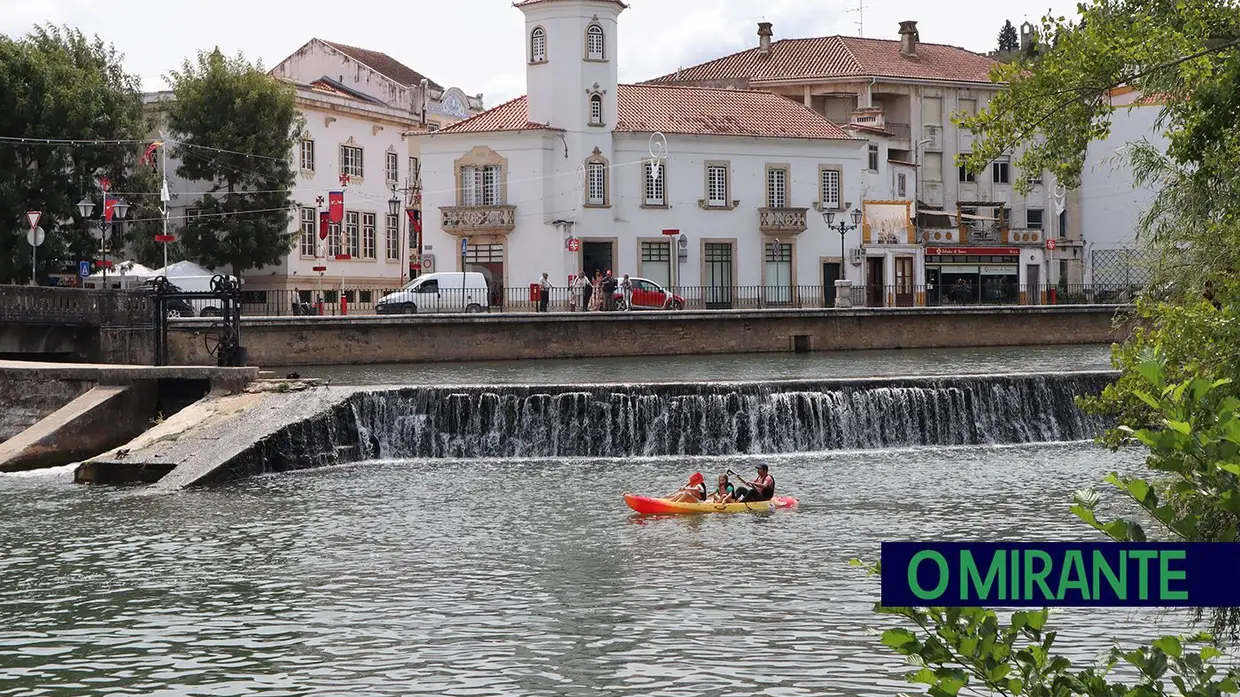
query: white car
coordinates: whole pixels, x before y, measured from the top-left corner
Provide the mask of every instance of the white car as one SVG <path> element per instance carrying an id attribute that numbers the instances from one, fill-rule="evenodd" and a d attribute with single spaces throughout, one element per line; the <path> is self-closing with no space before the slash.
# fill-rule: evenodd
<path id="1" fill-rule="evenodd" d="M 437 272 L 418 277 L 407 284 L 400 290 L 385 296 L 375 304 L 376 314 L 455 313 L 480 313 L 489 309 L 489 291 L 484 275 L 478 272 Z"/>

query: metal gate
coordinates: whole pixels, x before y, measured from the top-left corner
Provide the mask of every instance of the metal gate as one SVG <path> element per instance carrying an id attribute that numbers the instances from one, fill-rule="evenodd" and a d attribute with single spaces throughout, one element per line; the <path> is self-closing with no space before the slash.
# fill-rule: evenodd
<path id="1" fill-rule="evenodd" d="M 216 358 L 218 367 L 234 367 L 245 366 L 247 353 L 240 343 L 240 319 L 241 293 L 239 281 L 227 276 L 217 275 L 212 278 L 210 291 L 185 291 L 175 288 L 164 276 L 156 277 L 152 282 L 155 329 L 155 365 L 168 365 L 168 332 L 170 316 L 180 316 L 179 307 L 197 300 L 210 300 L 219 303 L 203 310 L 200 316 L 213 318 L 209 327 L 203 334 L 208 353 Z"/>

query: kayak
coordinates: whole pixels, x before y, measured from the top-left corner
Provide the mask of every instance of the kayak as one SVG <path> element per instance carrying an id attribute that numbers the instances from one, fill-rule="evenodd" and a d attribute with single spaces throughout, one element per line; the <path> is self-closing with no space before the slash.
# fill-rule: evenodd
<path id="1" fill-rule="evenodd" d="M 685 514 L 708 513 L 735 513 L 753 511 L 771 511 L 776 509 L 796 507 L 798 500 L 792 497 L 775 497 L 769 501 L 753 502 L 742 502 L 723 504 L 699 502 L 674 502 L 664 498 L 657 498 L 625 493 L 624 498 L 628 507 L 641 514 Z"/>

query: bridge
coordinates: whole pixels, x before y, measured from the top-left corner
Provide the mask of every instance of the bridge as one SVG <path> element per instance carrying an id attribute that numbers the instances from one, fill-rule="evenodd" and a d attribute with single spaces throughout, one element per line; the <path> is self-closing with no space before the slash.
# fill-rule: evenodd
<path id="1" fill-rule="evenodd" d="M 155 310 L 157 302 L 148 292 L 127 290 L 94 290 L 48 287 L 0 285 L 0 359 L 16 359 L 67 362 L 151 365 L 154 361 L 156 319 Z"/>

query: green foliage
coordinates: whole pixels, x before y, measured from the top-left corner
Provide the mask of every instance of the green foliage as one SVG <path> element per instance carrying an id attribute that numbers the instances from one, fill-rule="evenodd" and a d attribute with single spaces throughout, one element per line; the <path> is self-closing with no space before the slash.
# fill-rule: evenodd
<path id="1" fill-rule="evenodd" d="M 1219 697 L 1240 692 L 1240 670 L 1221 670 L 1212 663 L 1221 654 L 1208 634 L 1159 637 L 1147 647 L 1125 650 L 1114 646 L 1099 664 L 1081 665 L 1053 651 L 1057 632 L 1047 630 L 1048 610 L 1013 612 L 1006 623 L 993 611 L 983 608 L 891 608 L 876 604 L 875 613 L 899 618 L 908 626 L 884 629 L 880 642 L 917 667 L 905 675 L 908 682 L 921 686 L 932 697 L 955 697 L 960 694 L 1028 695 L 1032 697 L 1066 697 L 1078 695 L 1109 697 L 1181 695 L 1185 697 Z M 1134 677 L 1128 680 L 1115 679 L 1111 673 L 1125 667 Z M 882 573 L 877 566 L 870 573 Z"/>
<path id="2" fill-rule="evenodd" d="M 1006 20 L 998 36 L 998 51 L 1006 53 L 1014 53 L 1020 48 L 1019 37 L 1017 31 L 1010 20 Z"/>
<path id="3" fill-rule="evenodd" d="M 0 135 L 48 139 L 133 141 L 144 137 L 139 79 L 126 73 L 115 50 L 98 38 L 88 39 L 75 29 L 48 26 L 37 28 L 21 40 L 0 37 Z M 132 166 L 144 149 L 140 143 L 27 143 L 0 141 L 0 282 L 29 280 L 31 251 L 25 239 L 28 226 L 24 214 L 27 210 L 41 210 L 46 239 L 38 251 L 40 273 L 76 271 L 77 261 L 98 257 L 98 242 L 88 235 L 87 224 L 98 226 L 103 206 L 96 178 L 107 175 L 114 191 L 135 192 L 150 190 L 133 177 Z M 82 221 L 76 205 L 84 197 L 94 200 L 95 210 L 91 221 Z"/>
<path id="4" fill-rule="evenodd" d="M 207 268 L 228 268 L 234 274 L 282 261 L 295 243 L 297 234 L 289 229 L 294 203 L 290 192 L 296 180 L 293 165 L 294 146 L 300 136 L 302 120 L 296 108 L 294 87 L 270 76 L 240 56 L 230 59 L 217 50 L 199 53 L 196 64 L 188 61 L 168 78 L 176 97 L 168 113 L 169 128 L 178 142 L 171 153 L 179 160 L 178 175 L 201 183 L 213 193 L 202 197 L 199 216 L 182 227 L 181 241 L 190 257 Z"/>

